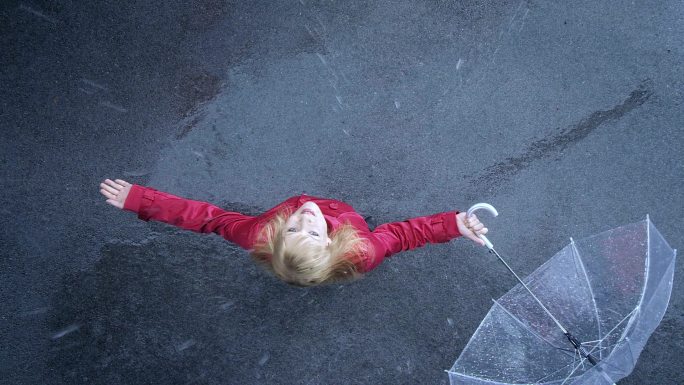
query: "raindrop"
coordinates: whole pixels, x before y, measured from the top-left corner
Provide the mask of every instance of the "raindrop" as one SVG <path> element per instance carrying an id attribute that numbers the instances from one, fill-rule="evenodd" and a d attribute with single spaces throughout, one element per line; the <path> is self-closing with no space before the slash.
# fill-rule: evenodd
<path id="1" fill-rule="evenodd" d="M 56 333 L 51 337 L 52 340 L 56 340 L 79 329 L 80 325 L 76 324 L 72 324 Z"/>

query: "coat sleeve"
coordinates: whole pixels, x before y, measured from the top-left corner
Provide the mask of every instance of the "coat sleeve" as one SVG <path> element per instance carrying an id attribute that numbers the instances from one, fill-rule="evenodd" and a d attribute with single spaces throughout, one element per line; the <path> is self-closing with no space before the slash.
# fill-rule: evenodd
<path id="1" fill-rule="evenodd" d="M 124 209 L 137 213 L 139 219 L 146 221 L 152 220 L 167 223 L 185 229 L 201 233 L 215 233 L 245 249 L 249 249 L 253 247 L 252 234 L 257 224 L 257 217 L 248 216 L 235 212 L 227 211 L 206 202 L 191 200 L 180 197 L 148 187 L 133 185 L 124 204 Z"/>
<path id="2" fill-rule="evenodd" d="M 428 243 L 442 243 L 447 242 L 461 235 L 457 227 L 456 218 L 457 211 L 453 211 L 409 219 L 399 222 L 389 223 L 378 226 L 370 235 L 369 239 L 373 247 L 373 251 L 366 267 L 367 271 L 373 269 L 387 257 L 399 252 L 421 247 Z"/>

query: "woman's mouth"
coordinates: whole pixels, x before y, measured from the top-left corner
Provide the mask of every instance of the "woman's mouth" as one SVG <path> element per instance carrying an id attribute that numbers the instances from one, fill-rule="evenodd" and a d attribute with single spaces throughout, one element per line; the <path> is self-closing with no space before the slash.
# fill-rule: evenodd
<path id="1" fill-rule="evenodd" d="M 313 216 L 316 216 L 314 212 L 312 210 L 308 209 L 305 209 L 300 213 L 305 214 L 309 214 Z"/>

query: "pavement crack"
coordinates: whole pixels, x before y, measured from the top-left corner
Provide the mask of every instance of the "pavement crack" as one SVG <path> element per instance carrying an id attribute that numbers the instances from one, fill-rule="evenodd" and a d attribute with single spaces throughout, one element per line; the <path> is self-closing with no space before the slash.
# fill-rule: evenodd
<path id="1" fill-rule="evenodd" d="M 509 180 L 521 171 L 527 168 L 536 161 L 552 156 L 579 142 L 605 123 L 620 119 L 626 114 L 645 103 L 653 94 L 653 82 L 648 79 L 641 82 L 637 88 L 621 103 L 608 110 L 600 110 L 594 112 L 576 124 L 572 125 L 560 130 L 558 134 L 546 137 L 531 143 L 520 155 L 507 158 L 486 168 L 477 176 L 470 181 L 472 191 L 484 191 L 493 192 L 501 183 Z"/>

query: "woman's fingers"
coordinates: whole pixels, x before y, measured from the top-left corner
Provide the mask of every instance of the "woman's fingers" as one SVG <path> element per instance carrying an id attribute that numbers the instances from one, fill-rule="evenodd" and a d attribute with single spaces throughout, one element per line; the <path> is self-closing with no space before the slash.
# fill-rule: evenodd
<path id="1" fill-rule="evenodd" d="M 100 191 L 106 198 L 115 200 L 117 197 L 116 195 L 104 189 L 101 189 Z"/>
<path id="2" fill-rule="evenodd" d="M 106 179 L 105 182 L 109 185 L 119 190 L 123 189 L 124 187 L 123 185 L 117 182 L 115 182 L 109 179 Z"/>
<path id="3" fill-rule="evenodd" d="M 479 222 L 473 226 L 472 225 L 469 229 L 474 233 L 483 235 L 487 233 L 488 229 L 481 223 Z"/>
<path id="4" fill-rule="evenodd" d="M 119 185 L 109 179 L 105 179 L 100 185 L 102 187 L 108 186 L 117 190 L 119 189 Z"/>
<path id="5" fill-rule="evenodd" d="M 101 189 L 106 191 L 114 195 L 117 195 L 119 191 L 119 189 L 115 188 L 110 185 L 105 183 L 101 183 L 100 185 Z"/>
<path id="6" fill-rule="evenodd" d="M 476 235 L 483 235 L 487 233 L 488 229 L 473 215 L 472 217 L 468 218 L 468 229 Z M 484 244 L 484 241 L 480 243 Z"/>
<path id="7" fill-rule="evenodd" d="M 106 203 L 107 203 L 121 209 L 123 208 L 123 204 L 124 203 L 119 200 L 117 195 L 113 194 L 108 191 L 104 189 L 101 189 L 100 192 L 107 198 Z"/>
<path id="8" fill-rule="evenodd" d="M 120 179 L 115 179 L 115 182 L 119 184 L 124 187 L 127 187 L 132 185 L 128 182 Z"/>
<path id="9" fill-rule="evenodd" d="M 457 216 L 457 223 L 459 230 L 462 235 L 480 245 L 484 246 L 485 242 L 477 236 L 487 234 L 487 228 L 479 221 L 475 215 L 467 217 L 466 213 L 459 213 Z"/>
<path id="10" fill-rule="evenodd" d="M 475 238 L 476 237 L 479 235 L 485 235 L 488 231 L 487 227 L 486 229 L 483 225 L 478 228 L 474 229 L 470 229 L 470 230 Z"/>
<path id="11" fill-rule="evenodd" d="M 472 233 L 468 235 L 468 238 L 481 245 L 484 246 L 484 241 L 479 238 L 475 233 Z"/>
<path id="12" fill-rule="evenodd" d="M 120 209 L 123 209 L 125 200 L 132 185 L 124 180 L 118 179 L 114 181 L 109 179 L 105 179 L 100 185 L 100 190 L 101 194 L 107 198 L 106 203 L 107 203 Z"/>

